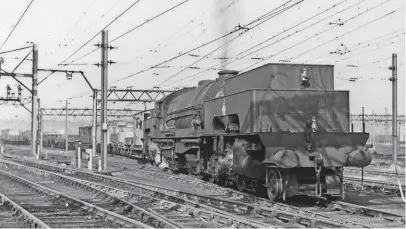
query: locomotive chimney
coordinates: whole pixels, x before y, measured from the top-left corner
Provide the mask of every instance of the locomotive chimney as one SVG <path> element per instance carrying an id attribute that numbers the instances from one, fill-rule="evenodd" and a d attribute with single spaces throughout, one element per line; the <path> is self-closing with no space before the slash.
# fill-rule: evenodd
<path id="1" fill-rule="evenodd" d="M 238 75 L 239 71 L 233 70 L 223 70 L 218 72 L 219 78 L 217 79 L 221 81 L 221 86 L 224 87 L 225 85 L 225 79 L 231 77 L 236 76 L 234 75 Z"/>
<path id="2" fill-rule="evenodd" d="M 219 76 L 217 80 L 219 81 L 221 89 L 219 93 L 221 94 L 218 94 L 223 96 L 226 95 L 225 88 L 225 82 L 226 78 L 229 78 L 234 76 L 238 74 L 239 72 L 235 70 L 221 70 L 223 71 L 219 71 L 218 74 Z"/>

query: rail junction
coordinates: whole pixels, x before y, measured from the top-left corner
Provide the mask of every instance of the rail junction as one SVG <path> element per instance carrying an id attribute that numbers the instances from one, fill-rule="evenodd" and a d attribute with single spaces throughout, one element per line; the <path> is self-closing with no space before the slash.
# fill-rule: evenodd
<path id="1" fill-rule="evenodd" d="M 403 19 L 405 6 L 402 1 L 386 0 L 367 1 L 333 0 L 290 0 L 274 1 L 260 0 L 256 3 L 240 0 L 193 1 L 189 0 L 168 1 L 160 0 L 156 5 L 144 0 L 116 0 L 103 4 L 95 0 L 61 0 L 56 4 L 38 0 L 15 1 L 2 0 L 0 27 L 0 151 L 0 228 L 403 228 L 405 224 L 405 127 L 404 98 L 405 34 Z"/>

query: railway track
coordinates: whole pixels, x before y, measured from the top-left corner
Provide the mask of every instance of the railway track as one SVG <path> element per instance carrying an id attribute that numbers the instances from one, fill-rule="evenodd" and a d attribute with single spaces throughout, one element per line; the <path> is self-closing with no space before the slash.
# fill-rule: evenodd
<path id="1" fill-rule="evenodd" d="M 105 205 L 115 209 L 118 209 L 128 217 L 137 219 L 153 227 L 160 228 L 182 228 L 205 227 L 213 227 L 217 228 L 235 226 L 239 228 L 251 228 L 268 227 L 271 225 L 257 223 L 252 221 L 250 222 L 236 217 L 226 216 L 221 214 L 215 213 L 189 206 L 174 203 L 169 201 L 165 201 L 157 199 L 148 199 L 144 196 L 134 193 L 133 196 L 138 195 L 130 199 L 125 197 L 122 190 L 115 189 L 111 191 L 111 187 L 107 187 L 91 185 L 82 180 L 60 174 L 39 169 L 19 164 L 2 161 L 2 166 L 6 166 L 12 169 L 13 173 L 24 174 L 32 179 L 32 174 L 36 174 L 45 177 L 49 178 L 50 181 L 55 181 L 73 187 L 78 190 L 82 190 L 94 194 L 107 201 Z"/>
<path id="2" fill-rule="evenodd" d="M 87 172 L 70 170 L 73 175 L 87 181 L 89 185 L 94 185 L 95 188 L 103 188 L 102 185 L 109 189 L 115 187 L 128 192 L 137 193 L 142 193 L 143 195 L 179 203 L 200 204 L 211 207 L 216 211 L 221 208 L 221 213 L 238 214 L 242 217 L 247 217 L 258 222 L 265 222 L 270 219 L 280 223 L 289 223 L 293 225 L 297 224 L 309 227 L 371 227 L 381 226 L 386 227 L 396 225 L 402 225 L 404 221 L 403 217 L 368 208 L 337 202 L 333 203 L 328 209 L 315 209 L 318 211 L 304 211 L 299 208 L 272 202 L 245 194 L 237 193 L 240 197 L 237 201 L 234 196 L 226 195 L 219 197 L 215 197 L 199 196 L 194 194 L 182 192 L 165 188 L 142 184 L 138 182 L 129 182 L 121 179 L 98 174 L 94 174 Z M 44 169 L 60 172 L 68 171 L 69 170 L 53 166 L 18 160 L 15 161 L 32 166 L 40 167 Z"/>
<path id="3" fill-rule="evenodd" d="M 289 222 L 289 215 L 285 216 L 286 223 L 283 219 L 283 215 L 278 216 L 282 218 L 278 220 L 270 218 L 269 219 L 259 216 L 253 218 L 247 217 L 247 215 L 241 214 L 243 211 L 238 215 L 203 204 L 179 198 L 162 193 L 158 193 L 153 190 L 147 190 L 127 191 L 98 183 L 74 178 L 60 174 L 46 171 L 36 168 L 4 161 L 0 162 L 12 167 L 22 169 L 26 172 L 32 172 L 46 174 L 53 177 L 53 180 L 58 180 L 75 187 L 81 186 L 81 188 L 86 190 L 91 189 L 106 196 L 111 195 L 116 196 L 115 201 L 120 201 L 120 197 L 126 199 L 127 203 L 121 203 L 128 206 L 128 202 L 136 204 L 151 212 L 155 213 L 163 218 L 173 221 L 179 227 L 231 227 L 229 226 L 254 228 L 263 227 L 299 227 L 309 222 Z M 352 224 L 343 225 L 325 220 L 317 223 L 322 227 L 357 226 Z M 319 224 L 324 222 L 324 226 Z M 263 221 L 255 221 L 261 219 Z M 124 208 L 127 206 L 121 206 Z"/>
<path id="4" fill-rule="evenodd" d="M 364 172 L 364 176 L 382 176 L 390 178 L 398 178 L 396 177 L 403 178 L 404 180 L 405 176 L 404 169 L 402 172 L 400 168 L 397 175 L 395 172 L 387 171 L 378 171 L 368 168 L 369 169 L 364 169 L 363 174 Z M 362 170 L 358 168 L 347 168 L 344 170 L 346 174 L 357 175 L 361 176 Z"/>
<path id="5" fill-rule="evenodd" d="M 115 213 L 78 199 L 45 187 L 34 182 L 11 173 L 3 169 L 0 169 L 0 178 L 2 181 L 0 188 L 1 193 L 14 203 L 14 208 L 19 210 L 23 215 L 39 227 L 48 228 L 78 228 L 101 227 L 105 228 L 140 227 L 145 228 L 146 225 L 119 215 Z"/>
<path id="6" fill-rule="evenodd" d="M 2 193 L 0 193 L 0 202 L 1 200 L 0 209 L 0 228 L 26 228 L 30 227 L 35 228 L 47 228 L 48 226 L 43 222 L 13 201 Z"/>
<path id="7" fill-rule="evenodd" d="M 343 179 L 345 180 L 347 189 L 348 187 L 352 188 L 356 190 L 367 190 L 371 192 L 375 192 L 381 194 L 386 195 L 401 196 L 401 194 L 400 187 L 403 191 L 405 191 L 405 185 L 401 183 L 399 188 L 399 183 L 393 183 L 386 181 L 375 180 L 366 178 L 362 179 L 358 177 L 348 177 L 348 176 Z"/>
<path id="8" fill-rule="evenodd" d="M 392 155 L 385 155 L 379 154 L 377 155 L 372 155 L 372 158 L 375 159 L 381 160 L 387 163 L 387 164 L 391 164 L 392 162 Z M 399 156 L 398 156 L 397 160 L 398 164 L 403 165 L 405 165 L 405 156 L 403 155 Z"/>

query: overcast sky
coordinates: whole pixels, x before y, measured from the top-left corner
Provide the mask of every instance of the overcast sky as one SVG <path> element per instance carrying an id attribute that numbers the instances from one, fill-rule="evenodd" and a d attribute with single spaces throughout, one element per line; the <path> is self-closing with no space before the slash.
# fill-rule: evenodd
<path id="1" fill-rule="evenodd" d="M 288 60 L 294 63 L 302 63 L 335 64 L 335 89 L 340 90 L 350 90 L 351 113 L 360 113 L 363 105 L 367 113 L 384 113 L 386 106 L 391 111 L 391 82 L 387 80 L 391 75 L 390 67 L 392 53 L 398 53 L 399 101 L 399 113 L 404 114 L 405 106 L 404 54 L 405 46 L 405 19 L 404 0 L 292 0 L 289 4 L 300 2 L 296 6 L 244 33 L 230 43 L 226 53 L 228 57 L 234 57 L 241 52 L 310 18 L 319 13 L 320 15 L 257 47 L 269 46 L 238 60 L 230 59 L 227 69 L 243 70 L 249 66 L 256 67 L 266 63 Z M 141 88 L 146 89 L 159 85 L 162 89 L 186 86 L 195 86 L 199 80 L 217 78 L 216 69 L 199 75 L 195 74 L 205 69 L 186 69 L 178 75 L 174 75 L 208 53 L 223 45 L 224 39 L 190 53 L 199 57 L 186 55 L 164 64 L 167 68 L 155 68 L 122 80 L 125 77 L 150 67 L 229 32 L 238 25 L 243 26 L 267 12 L 288 1 L 286 0 L 190 0 L 180 6 L 157 18 L 111 43 L 116 49 L 109 51 L 109 58 L 117 63 L 109 67 L 109 86 Z M 93 64 L 100 62 L 100 49 L 73 63 L 82 65 L 57 66 L 61 63 L 137 0 L 34 0 L 32 4 L 0 52 L 26 46 L 27 41 L 38 43 L 39 49 L 39 68 L 83 70 L 93 86 L 100 88 L 100 69 Z M 91 107 L 90 91 L 84 80 L 78 75 L 74 75 L 73 80 L 67 81 L 65 75 L 59 73 L 51 76 L 39 86 L 39 95 L 43 107 L 64 107 L 66 98 L 77 97 L 69 102 L 75 107 Z M 185 0 L 140 0 L 137 4 L 107 28 L 111 40 L 160 13 L 184 1 Z M 0 46 L 4 42 L 31 0 L 0 0 Z M 1 119 L 14 120 L 30 116 L 22 107 L 0 106 Z M 219 58 L 225 53 L 222 48 L 191 66 L 203 68 L 209 68 L 220 64 Z M 29 50 L 0 55 L 6 59 L 3 68 L 11 72 Z M 64 63 L 70 63 L 95 49 L 95 44 L 100 42 L 102 36 L 98 35 Z M 0 81 L 0 94 L 5 97 L 7 84 L 14 86 L 16 82 L 4 76 Z M 31 72 L 31 61 L 25 61 L 16 72 L 27 73 Z M 252 57 L 261 58 L 271 57 L 255 65 Z M 130 104 L 112 104 L 111 107 L 136 107 Z M 39 75 L 40 81 L 49 74 L 42 71 Z M 329 53 L 334 51 L 346 52 L 342 55 Z M 331 23 L 345 22 L 341 27 Z M 358 78 L 355 83 L 348 80 L 352 77 Z M 25 84 L 30 85 L 30 80 L 22 79 Z M 309 26 L 325 18 L 320 23 Z M 29 96 L 26 91 L 23 96 Z"/>

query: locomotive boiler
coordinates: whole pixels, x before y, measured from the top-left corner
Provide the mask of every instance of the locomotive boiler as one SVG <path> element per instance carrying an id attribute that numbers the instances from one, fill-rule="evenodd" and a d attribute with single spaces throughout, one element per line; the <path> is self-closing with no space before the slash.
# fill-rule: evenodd
<path id="1" fill-rule="evenodd" d="M 167 162 L 172 169 L 202 176 L 213 182 L 225 185 L 232 183 L 240 190 L 252 190 L 256 191 L 266 188 L 270 200 L 281 199 L 301 193 L 313 193 L 318 196 L 344 197 L 343 168 L 347 166 L 362 167 L 367 166 L 372 160 L 371 155 L 363 149 L 370 134 L 362 132 L 350 132 L 349 91 L 334 91 L 334 66 L 330 65 L 285 64 L 271 63 L 243 73 L 229 70 L 219 71 L 217 80 L 201 80 L 196 88 L 184 88 L 169 95 L 156 103 L 146 124 L 150 153 L 161 155 L 163 159 L 157 162 Z"/>

